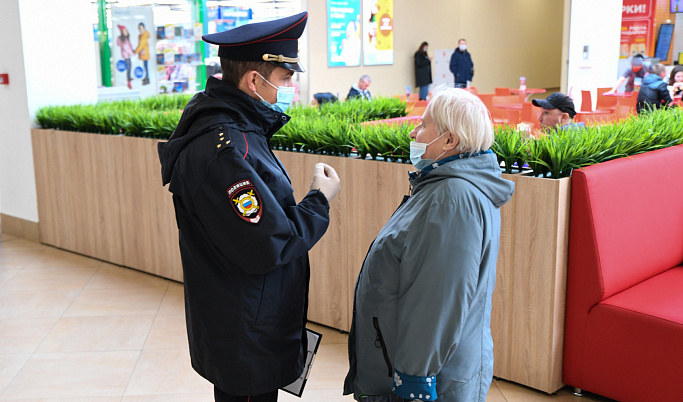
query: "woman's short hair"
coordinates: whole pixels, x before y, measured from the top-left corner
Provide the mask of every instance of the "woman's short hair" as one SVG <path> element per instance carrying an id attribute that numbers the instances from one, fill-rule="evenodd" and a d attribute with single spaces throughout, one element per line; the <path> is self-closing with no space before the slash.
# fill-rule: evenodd
<path id="1" fill-rule="evenodd" d="M 466 90 L 443 85 L 436 88 L 430 101 L 427 106 L 438 133 L 450 132 L 459 138 L 458 153 L 473 153 L 490 149 L 494 140 L 494 131 L 489 112 L 486 107 L 480 99 Z"/>

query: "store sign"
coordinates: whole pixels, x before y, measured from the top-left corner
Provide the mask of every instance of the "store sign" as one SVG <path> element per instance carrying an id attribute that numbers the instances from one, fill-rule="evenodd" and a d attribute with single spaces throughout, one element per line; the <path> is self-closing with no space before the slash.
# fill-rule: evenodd
<path id="1" fill-rule="evenodd" d="M 653 21 L 653 12 L 654 0 L 623 0 L 620 48 L 620 58 L 628 58 L 638 54 L 645 56 L 649 54 L 648 48 L 651 40 Z"/>

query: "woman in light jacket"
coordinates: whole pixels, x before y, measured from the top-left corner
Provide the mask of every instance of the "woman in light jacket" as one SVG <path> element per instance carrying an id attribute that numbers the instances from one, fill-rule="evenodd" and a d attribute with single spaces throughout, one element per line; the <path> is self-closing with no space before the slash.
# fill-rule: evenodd
<path id="1" fill-rule="evenodd" d="M 412 399 L 424 401 L 485 401 L 493 376 L 493 344 L 490 331 L 491 301 L 495 283 L 500 233 L 500 207 L 510 200 L 514 190 L 513 182 L 502 179 L 496 157 L 489 149 L 495 137 L 487 109 L 477 97 L 462 89 L 439 88 L 428 105 L 421 122 L 411 133 L 411 160 L 418 170 L 410 174 L 412 194 L 395 212 L 372 244 L 356 283 L 353 322 L 349 338 L 350 369 L 345 382 L 344 394 L 353 393 L 357 400 L 364 401 Z"/>
<path id="2" fill-rule="evenodd" d="M 433 57 L 428 56 L 428 43 L 424 41 L 414 55 L 415 79 L 415 83 L 416 87 L 419 87 L 419 100 L 426 100 L 429 90 L 429 86 L 432 82 L 431 61 Z"/>

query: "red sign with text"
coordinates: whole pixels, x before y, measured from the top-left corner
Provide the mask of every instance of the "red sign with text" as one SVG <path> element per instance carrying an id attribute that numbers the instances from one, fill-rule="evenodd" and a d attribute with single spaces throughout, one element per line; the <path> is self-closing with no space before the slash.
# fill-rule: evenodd
<path id="1" fill-rule="evenodd" d="M 648 47 L 651 38 L 654 14 L 654 0 L 623 0 L 622 11 L 622 19 L 620 49 L 620 58 L 627 58 L 632 57 L 637 54 L 641 54 L 646 57 L 648 53 Z"/>

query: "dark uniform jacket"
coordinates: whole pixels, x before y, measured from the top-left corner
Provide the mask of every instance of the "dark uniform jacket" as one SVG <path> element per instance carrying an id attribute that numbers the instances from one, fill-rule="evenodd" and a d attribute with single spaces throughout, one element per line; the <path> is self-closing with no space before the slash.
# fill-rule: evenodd
<path id="1" fill-rule="evenodd" d="M 297 205 L 288 175 L 269 147 L 270 137 L 289 120 L 289 116 L 271 110 L 235 87 L 210 77 L 205 91 L 195 95 L 185 108 L 178 126 L 168 142 L 159 144 L 163 184 L 170 183 L 169 190 L 173 193 L 184 276 L 186 320 L 192 366 L 197 372 L 226 393 L 236 395 L 255 395 L 275 390 L 292 382 L 302 373 L 306 347 L 305 325 L 307 309 L 309 274 L 308 252 L 326 231 L 329 221 L 329 205 L 324 195 L 316 190 L 311 192 Z"/>
<path id="2" fill-rule="evenodd" d="M 454 75 L 454 82 L 457 84 L 464 84 L 468 81 L 472 81 L 474 71 L 470 53 L 466 49 L 464 52 L 457 48 L 456 48 L 450 60 L 450 70 Z"/>
<path id="3" fill-rule="evenodd" d="M 416 86 L 421 87 L 427 86 L 432 83 L 431 62 L 426 54 L 421 51 L 417 51 L 414 55 L 415 78 Z"/>

